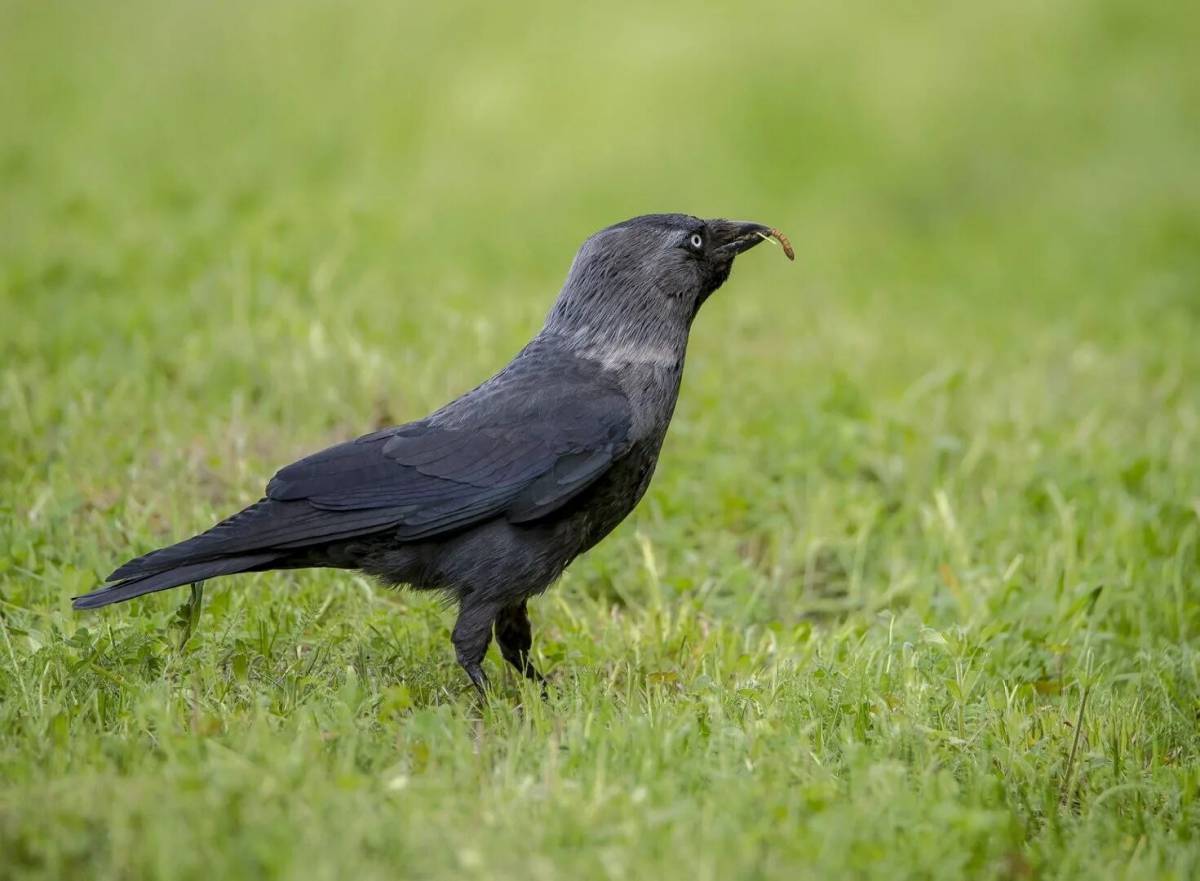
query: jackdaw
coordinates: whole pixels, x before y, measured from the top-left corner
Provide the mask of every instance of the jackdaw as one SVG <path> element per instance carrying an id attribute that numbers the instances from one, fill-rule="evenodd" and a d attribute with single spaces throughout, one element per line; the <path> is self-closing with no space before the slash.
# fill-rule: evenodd
<path id="1" fill-rule="evenodd" d="M 539 334 L 498 374 L 422 420 L 381 430 L 315 453 L 283 468 L 269 481 L 263 498 L 203 533 L 124 563 L 106 579 L 106 586 L 73 600 L 76 609 L 90 609 L 218 576 L 278 569 L 329 567 L 360 570 L 391 584 L 446 591 L 460 607 L 452 638 L 458 662 L 481 694 L 487 685 L 481 664 L 494 631 L 504 658 L 528 678 L 545 683 L 530 661 L 531 631 L 525 603 L 551 585 L 573 559 L 599 542 L 631 512 L 648 488 L 678 396 L 690 328 L 699 308 L 727 279 L 736 256 L 768 238 L 777 238 L 791 259 L 791 247 L 776 229 L 756 223 L 658 213 L 637 217 L 603 229 L 586 240 L 575 257 L 561 291 Z"/>

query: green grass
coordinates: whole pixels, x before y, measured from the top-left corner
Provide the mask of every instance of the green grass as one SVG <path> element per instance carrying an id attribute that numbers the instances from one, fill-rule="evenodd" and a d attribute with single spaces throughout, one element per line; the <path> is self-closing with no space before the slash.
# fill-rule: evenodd
<path id="1" fill-rule="evenodd" d="M 1106 0 L 988 4 L 606 3 L 483 7 L 312 3 L 4 3 L 0 23 L 0 878 L 879 878 L 1195 878 L 1200 871 L 1200 107 L 1199 16 L 1185 4 Z M 497 694 L 481 712 L 454 662 L 443 605 L 336 572 L 268 574 L 210 583 L 197 631 L 182 649 L 175 617 L 186 590 L 80 616 L 68 604 L 125 558 L 187 535 L 256 497 L 275 467 L 324 444 L 424 413 L 491 374 L 537 329 L 578 243 L 596 227 L 662 209 L 760 219 L 790 233 L 796 264 L 763 247 L 748 255 L 696 323 L 681 403 L 654 486 L 634 516 L 533 606 L 536 658 L 556 684 L 545 703 L 488 655 Z"/>

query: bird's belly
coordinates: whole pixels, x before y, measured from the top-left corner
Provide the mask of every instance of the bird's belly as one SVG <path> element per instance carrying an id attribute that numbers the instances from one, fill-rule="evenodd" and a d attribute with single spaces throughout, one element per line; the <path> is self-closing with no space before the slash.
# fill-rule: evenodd
<path id="1" fill-rule="evenodd" d="M 656 448 L 627 454 L 590 487 L 562 508 L 530 524 L 511 524 L 502 516 L 441 540 L 413 543 L 400 542 L 382 535 L 347 545 L 348 556 L 357 559 L 353 565 L 395 584 L 405 584 L 418 589 L 447 589 L 462 599 L 473 594 L 483 594 L 507 603 L 541 592 L 554 582 L 570 562 L 608 535 L 635 507 L 650 483 L 657 457 Z"/>
<path id="2" fill-rule="evenodd" d="M 605 537 L 631 513 L 645 493 L 653 475 L 658 454 L 656 450 L 640 454 L 631 453 L 618 462 L 595 484 L 573 501 L 559 528 L 566 543 L 572 547 L 571 559 L 591 548 Z"/>

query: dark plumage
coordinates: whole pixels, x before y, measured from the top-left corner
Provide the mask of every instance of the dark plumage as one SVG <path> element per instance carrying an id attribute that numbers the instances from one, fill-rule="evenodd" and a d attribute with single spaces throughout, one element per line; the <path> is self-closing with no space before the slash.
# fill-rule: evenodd
<path id="1" fill-rule="evenodd" d="M 328 567 L 359 569 L 392 583 L 449 591 L 461 608 L 452 636 L 458 660 L 478 689 L 486 685 L 481 663 L 494 629 L 504 658 L 532 679 L 542 680 L 528 660 L 531 638 L 525 601 L 546 589 L 574 558 L 597 543 L 631 512 L 648 487 L 677 398 L 690 326 L 700 306 L 727 279 L 735 256 L 777 232 L 760 224 L 649 214 L 609 227 L 590 237 L 577 253 L 564 286 L 540 333 L 496 376 L 422 420 L 377 432 L 321 451 L 281 469 L 268 484 L 264 498 L 199 535 L 127 562 L 109 576 L 107 586 L 74 600 L 76 609 L 93 608 L 221 575 L 283 568 Z"/>

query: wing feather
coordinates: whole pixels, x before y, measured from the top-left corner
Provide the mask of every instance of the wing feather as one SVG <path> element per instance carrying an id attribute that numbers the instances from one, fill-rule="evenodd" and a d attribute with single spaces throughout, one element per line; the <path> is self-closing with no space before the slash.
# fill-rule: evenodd
<path id="1" fill-rule="evenodd" d="M 369 522 L 386 522 L 403 539 L 425 538 L 503 514 L 512 522 L 527 523 L 553 512 L 601 476 L 628 446 L 631 427 L 629 404 L 622 391 L 592 368 L 570 359 L 565 366 L 532 363 L 509 378 L 505 373 L 426 420 L 375 433 L 312 455 L 281 470 L 268 485 L 267 498 L 279 501 L 301 501 L 330 518 L 330 532 L 342 532 L 338 518 L 363 518 Z"/>
<path id="2" fill-rule="evenodd" d="M 280 470 L 267 485 L 265 498 L 198 536 L 131 561 L 115 571 L 109 580 L 149 577 L 175 567 L 228 556 L 291 550 L 390 530 L 399 540 L 421 540 L 457 530 L 500 515 L 515 523 L 528 523 L 557 510 L 601 476 L 630 447 L 631 421 L 629 405 L 622 391 L 593 367 L 558 353 L 552 357 L 519 359 L 497 377 L 425 420 L 369 434 L 310 455 Z"/>

